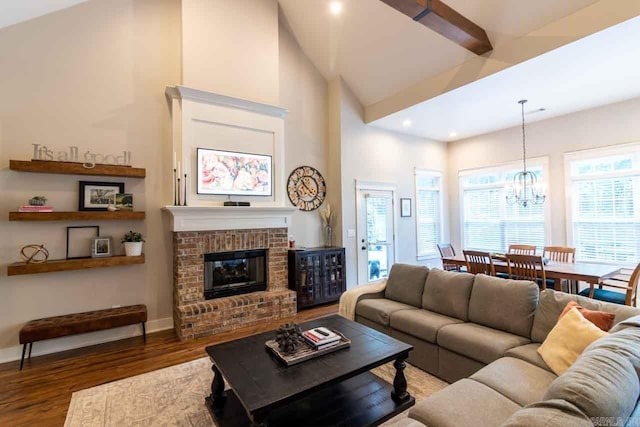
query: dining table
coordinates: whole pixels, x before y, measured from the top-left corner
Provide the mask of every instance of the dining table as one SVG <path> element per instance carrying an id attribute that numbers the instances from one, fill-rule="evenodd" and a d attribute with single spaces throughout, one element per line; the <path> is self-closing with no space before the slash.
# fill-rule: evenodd
<path id="1" fill-rule="evenodd" d="M 560 283 L 563 279 L 568 281 L 573 284 L 574 289 L 569 289 L 571 293 L 578 293 L 577 285 L 580 281 L 596 285 L 616 274 L 619 269 L 614 266 L 600 263 L 580 262 L 568 263 L 553 261 L 548 261 L 544 266 L 545 275 L 547 279 L 554 280 L 555 284 L 555 289 L 560 289 Z M 462 254 L 449 257 L 442 257 L 443 264 L 450 264 L 465 267 L 467 262 Z M 506 260 L 502 257 L 492 257 L 496 272 L 504 273 L 508 273 L 508 266 Z"/>

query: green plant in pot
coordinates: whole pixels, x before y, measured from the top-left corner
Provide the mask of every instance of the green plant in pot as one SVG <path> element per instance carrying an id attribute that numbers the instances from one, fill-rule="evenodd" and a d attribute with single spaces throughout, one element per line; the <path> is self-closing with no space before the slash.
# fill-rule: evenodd
<path id="1" fill-rule="evenodd" d="M 142 252 L 142 246 L 145 241 L 141 233 L 132 231 L 128 231 L 122 238 L 120 242 L 124 244 L 126 256 L 140 256 Z"/>
<path id="2" fill-rule="evenodd" d="M 34 206 L 44 206 L 48 200 L 46 196 L 33 196 L 29 201 L 29 205 Z"/>

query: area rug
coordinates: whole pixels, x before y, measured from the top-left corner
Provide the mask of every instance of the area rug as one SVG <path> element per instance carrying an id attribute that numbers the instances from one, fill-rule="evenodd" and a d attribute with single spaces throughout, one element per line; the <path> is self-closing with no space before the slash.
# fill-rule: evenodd
<path id="1" fill-rule="evenodd" d="M 205 357 L 200 359 L 87 389 L 73 393 L 64 427 L 119 426 L 215 426 L 204 403 L 205 396 L 209 395 L 212 380 L 211 361 Z M 445 387 L 446 383 L 408 364 L 405 372 L 408 383 L 408 390 L 416 399 L 420 400 Z M 371 371 L 387 382 L 392 383 L 395 372 L 393 365 L 389 363 Z M 398 417 L 407 416 L 401 413 Z"/>

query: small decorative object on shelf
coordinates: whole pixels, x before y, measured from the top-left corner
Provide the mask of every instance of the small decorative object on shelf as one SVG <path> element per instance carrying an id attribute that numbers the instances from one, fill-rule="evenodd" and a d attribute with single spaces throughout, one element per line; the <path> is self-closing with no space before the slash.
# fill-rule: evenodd
<path id="1" fill-rule="evenodd" d="M 66 258 L 67 260 L 74 259 L 91 258 L 92 254 L 92 245 L 93 239 L 100 236 L 100 230 L 99 226 L 67 226 L 67 243 Z"/>
<path id="2" fill-rule="evenodd" d="M 140 256 L 142 252 L 142 246 L 145 241 L 141 233 L 137 232 L 129 231 L 122 237 L 121 242 L 125 247 L 125 252 L 126 256 Z"/>
<path id="3" fill-rule="evenodd" d="M 36 263 L 43 263 L 47 261 L 49 256 L 49 252 L 48 251 L 43 244 L 31 244 L 23 247 L 20 252 L 21 259 L 27 264 Z"/>
<path id="4" fill-rule="evenodd" d="M 288 323 L 287 324 L 280 326 L 276 332 L 275 340 L 277 343 L 280 350 L 281 351 L 286 354 L 291 354 L 295 353 L 303 342 L 301 336 L 301 329 L 296 323 Z"/>
<path id="5" fill-rule="evenodd" d="M 107 210 L 107 211 L 111 212 L 115 212 L 119 210 L 115 205 L 108 205 Z"/>
<path id="6" fill-rule="evenodd" d="M 324 232 L 324 247 L 333 247 L 333 226 L 335 218 L 335 213 L 331 210 L 331 206 L 327 201 L 326 207 L 320 211 L 320 216 L 323 224 Z"/>
<path id="7" fill-rule="evenodd" d="M 98 165 L 104 165 L 131 166 L 131 151 L 122 151 L 122 155 L 116 154 L 109 154 L 93 153 L 89 150 L 83 153 L 82 160 L 79 156 L 79 150 L 77 146 L 69 146 L 68 150 L 56 151 L 49 149 L 46 145 L 36 144 L 32 144 L 33 148 L 32 160 L 43 161 L 71 162 L 82 163 L 85 168 L 91 169 Z"/>
<path id="8" fill-rule="evenodd" d="M 46 196 L 33 196 L 29 201 L 29 205 L 32 206 L 44 206 L 48 200 Z"/>
<path id="9" fill-rule="evenodd" d="M 118 210 L 129 211 L 133 211 L 133 195 L 129 193 L 117 193 L 116 196 L 116 201 L 115 206 Z"/>
<path id="10" fill-rule="evenodd" d="M 108 257 L 112 257 L 112 241 L 111 237 L 97 237 L 92 239 L 91 254 L 92 258 Z"/>

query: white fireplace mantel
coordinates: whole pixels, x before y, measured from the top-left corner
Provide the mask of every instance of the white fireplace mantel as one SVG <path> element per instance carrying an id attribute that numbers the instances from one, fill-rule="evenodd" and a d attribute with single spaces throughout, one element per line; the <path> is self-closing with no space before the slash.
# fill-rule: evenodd
<path id="1" fill-rule="evenodd" d="M 172 214 L 172 224 L 171 228 L 173 232 L 226 230 L 243 229 L 288 228 L 291 224 L 291 217 L 297 208 L 293 207 L 267 206 L 242 207 L 210 206 L 195 207 L 189 206 L 167 206 L 162 209 Z"/>

